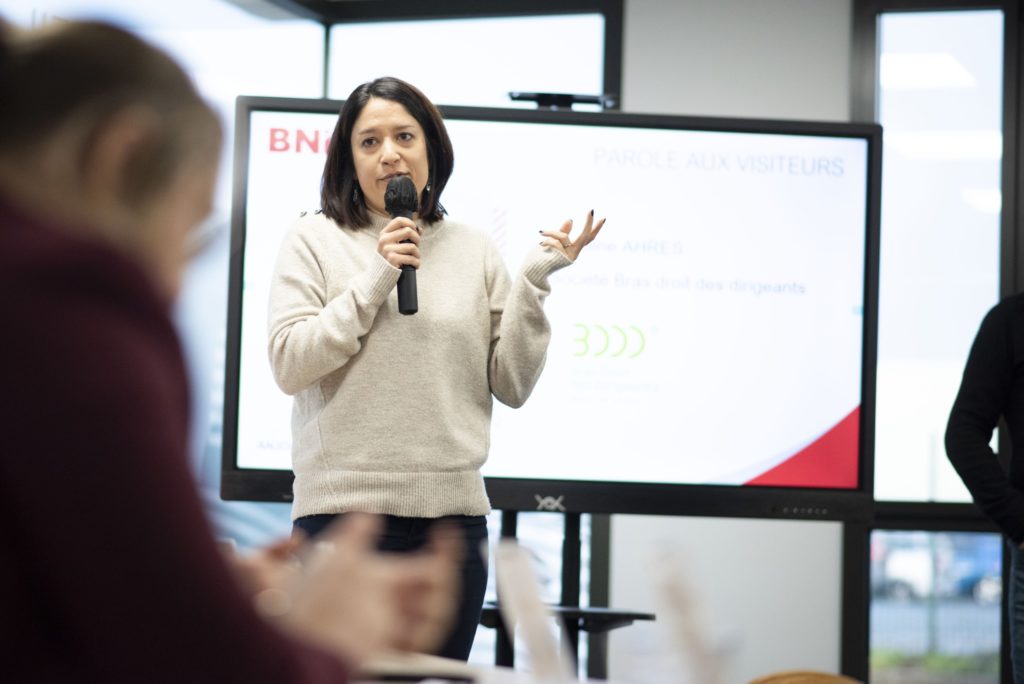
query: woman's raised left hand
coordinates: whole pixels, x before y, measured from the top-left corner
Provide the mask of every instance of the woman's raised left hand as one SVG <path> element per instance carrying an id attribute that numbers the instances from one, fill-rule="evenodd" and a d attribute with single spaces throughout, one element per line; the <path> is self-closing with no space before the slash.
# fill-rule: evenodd
<path id="1" fill-rule="evenodd" d="M 605 223 L 606 219 L 602 218 L 595 223 L 594 213 L 592 209 L 588 214 L 582 231 L 575 239 L 570 235 L 574 224 L 571 219 L 566 221 L 558 231 L 539 231 L 544 237 L 540 244 L 560 251 L 572 261 L 576 260 L 583 248 L 595 239 Z"/>

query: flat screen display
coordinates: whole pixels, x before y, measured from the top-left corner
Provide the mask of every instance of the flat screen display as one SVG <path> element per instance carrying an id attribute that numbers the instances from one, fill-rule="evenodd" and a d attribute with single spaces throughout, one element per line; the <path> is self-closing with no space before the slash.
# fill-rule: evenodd
<path id="1" fill-rule="evenodd" d="M 515 501 L 542 507 L 645 512 L 648 505 L 691 507 L 712 491 L 713 510 L 733 496 L 744 510 L 752 490 L 813 494 L 791 499 L 796 516 L 842 517 L 843 502 L 827 493 L 865 494 L 870 476 L 870 429 L 876 280 L 878 127 L 843 124 L 696 119 L 605 113 L 544 112 L 443 107 L 455 151 L 455 170 L 441 200 L 451 217 L 492 235 L 514 277 L 526 252 L 538 244 L 540 229 L 555 229 L 571 217 L 579 226 L 590 209 L 608 221 L 600 236 L 571 267 L 555 272 L 545 309 L 553 328 L 545 369 L 528 403 L 514 410 L 495 402 L 490 454 L 484 470 L 492 500 L 516 489 Z M 272 380 L 268 359 L 266 314 L 270 279 L 282 237 L 301 212 L 317 211 L 325 152 L 341 102 L 242 98 L 238 104 L 237 146 L 225 431 L 225 495 L 244 499 L 248 477 L 254 498 L 287 499 L 290 490 L 291 402 Z M 764 510 L 789 515 L 789 504 L 780 499 Z M 282 492 L 259 495 L 269 482 L 281 482 Z"/>

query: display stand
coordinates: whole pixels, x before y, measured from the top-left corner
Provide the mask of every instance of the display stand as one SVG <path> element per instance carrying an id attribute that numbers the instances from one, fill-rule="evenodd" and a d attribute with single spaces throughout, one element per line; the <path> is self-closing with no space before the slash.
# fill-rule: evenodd
<path id="1" fill-rule="evenodd" d="M 629 625 L 638 620 L 655 620 L 655 614 L 616 610 L 604 607 L 579 607 L 581 563 L 581 513 L 565 512 L 564 517 L 564 536 L 562 552 L 561 585 L 561 599 L 559 605 L 551 608 L 558 615 L 564 624 L 568 650 L 577 662 L 579 635 L 581 631 L 591 634 L 591 639 L 604 639 L 609 631 Z M 497 603 L 488 603 L 484 605 L 481 621 L 482 626 L 496 629 L 495 665 L 513 668 L 515 655 L 513 639 L 505 625 L 499 611 L 500 595 Z M 517 534 L 517 511 L 502 511 L 500 536 L 504 538 L 515 538 Z M 607 676 L 607 659 L 603 657 L 596 661 L 592 657 L 588 663 L 587 677 L 601 679 Z"/>

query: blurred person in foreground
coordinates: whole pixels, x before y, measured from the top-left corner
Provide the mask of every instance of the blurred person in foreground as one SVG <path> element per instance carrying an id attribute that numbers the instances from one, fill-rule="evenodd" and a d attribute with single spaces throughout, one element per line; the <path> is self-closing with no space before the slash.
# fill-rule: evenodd
<path id="1" fill-rule="evenodd" d="M 1011 637 L 1011 657 L 1015 684 L 1024 684 L 1024 451 L 1024 309 L 1024 293 L 1004 298 L 986 314 L 975 337 L 965 367 L 960 387 L 948 420 L 945 442 L 948 457 L 978 506 L 998 527 L 1007 540 L 1011 569 L 1008 591 L 1008 619 Z M 1008 471 L 1004 469 L 990 445 L 994 431 L 1001 420 L 1006 422 L 1012 448 L 1007 456 Z"/>
<path id="2" fill-rule="evenodd" d="M 4 677 L 13 682 L 342 682 L 370 656 L 394 649 L 430 650 L 449 628 L 460 542 L 439 530 L 421 554 L 386 558 L 374 551 L 380 521 L 366 515 L 333 527 L 314 548 L 289 540 L 245 558 L 224 555 L 215 543 L 187 464 L 188 390 L 181 349 L 168 315 L 201 222 L 210 210 L 222 134 L 219 121 L 172 59 L 123 30 L 96 22 L 64 22 L 26 32 L 0 24 L 0 314 L 5 322 L 0 345 L 0 515 L 4 521 L 4 560 L 0 567 L 0 639 Z"/>

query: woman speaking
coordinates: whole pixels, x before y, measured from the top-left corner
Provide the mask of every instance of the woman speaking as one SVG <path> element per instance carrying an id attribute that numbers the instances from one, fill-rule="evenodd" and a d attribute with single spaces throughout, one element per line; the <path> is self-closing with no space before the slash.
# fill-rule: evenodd
<path id="1" fill-rule="evenodd" d="M 487 233 L 447 218 L 439 200 L 453 169 L 453 149 L 439 111 L 417 88 L 396 78 L 380 78 L 356 88 L 342 106 L 329 148 L 322 181 L 321 211 L 303 217 L 286 233 L 271 284 L 269 311 L 269 356 L 276 381 L 294 400 L 292 417 L 294 486 L 293 520 L 297 530 L 314 537 L 340 514 L 359 511 L 387 516 L 380 550 L 402 552 L 419 548 L 430 525 L 442 517 L 462 528 L 466 542 L 457 624 L 439 655 L 467 659 L 481 611 L 488 572 L 482 551 L 487 541 L 486 515 L 490 510 L 481 471 L 489 450 L 492 397 L 514 408 L 524 404 L 542 371 L 551 330 L 542 306 L 550 290 L 549 275 L 571 264 L 604 225 L 590 211 L 575 238 L 570 220 L 556 230 L 542 230 L 540 245 L 527 256 L 517 277 L 510 278 L 498 249 Z M 395 177 L 409 178 L 419 204 L 412 216 L 390 215 L 384 195 Z M 404 266 L 416 268 L 418 313 L 402 315 L 396 288 Z"/>

